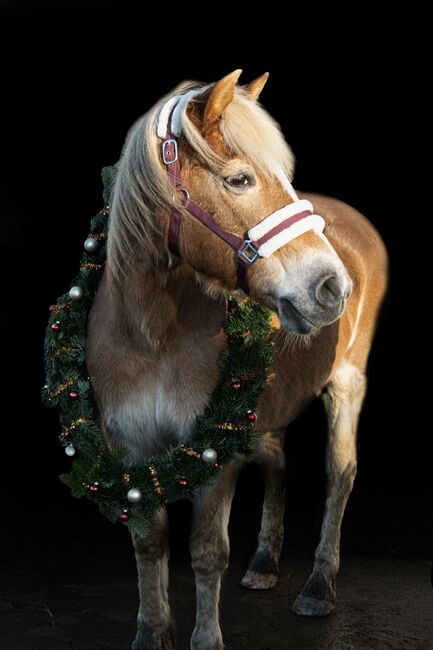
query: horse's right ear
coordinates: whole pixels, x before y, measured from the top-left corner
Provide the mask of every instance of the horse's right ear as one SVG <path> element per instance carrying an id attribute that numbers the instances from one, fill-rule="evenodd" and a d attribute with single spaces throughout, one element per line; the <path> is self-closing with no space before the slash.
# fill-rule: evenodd
<path id="1" fill-rule="evenodd" d="M 250 83 L 246 85 L 242 86 L 242 88 L 247 94 L 249 98 L 253 101 L 257 101 L 269 77 L 269 72 L 266 72 L 260 76 Z"/>
<path id="2" fill-rule="evenodd" d="M 233 98 L 236 84 L 243 70 L 237 69 L 220 80 L 213 85 L 210 90 L 206 102 L 203 115 L 203 123 L 202 128 L 205 135 L 211 132 L 217 128 L 220 120 L 225 109 L 229 105 Z"/>

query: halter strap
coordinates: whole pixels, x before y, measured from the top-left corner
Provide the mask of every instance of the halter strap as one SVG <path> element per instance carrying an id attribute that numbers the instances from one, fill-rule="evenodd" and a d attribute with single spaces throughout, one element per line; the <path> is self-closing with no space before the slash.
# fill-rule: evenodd
<path id="1" fill-rule="evenodd" d="M 162 158 L 173 186 L 176 191 L 184 193 L 184 199 L 182 207 L 238 252 L 238 261 L 242 263 L 238 268 L 238 285 L 243 291 L 248 292 L 245 270 L 246 266 L 254 262 L 258 255 L 256 247 L 251 243 L 231 233 L 224 231 L 215 221 L 212 216 L 191 199 L 187 190 L 183 188 L 181 182 L 180 165 L 177 140 L 176 136 L 172 129 L 173 114 L 177 107 L 175 104 L 171 109 L 167 119 L 167 127 L 165 139 L 162 145 Z M 171 252 L 179 255 L 178 242 L 182 214 L 176 207 L 172 207 L 168 232 L 168 245 Z"/>
<path id="2" fill-rule="evenodd" d="M 268 257 L 288 242 L 311 229 L 322 232 L 325 224 L 323 218 L 313 213 L 313 206 L 309 201 L 297 199 L 295 192 L 290 184 L 292 198 L 296 197 L 293 203 L 289 204 L 269 215 L 249 231 L 245 239 L 224 230 L 218 225 L 212 216 L 191 199 L 187 190 L 182 186 L 177 137 L 182 133 L 182 113 L 189 100 L 201 91 L 194 90 L 172 98 L 165 104 L 160 113 L 157 130 L 157 136 L 165 138 L 162 144 L 162 158 L 174 190 L 184 194 L 183 208 L 234 249 L 237 253 L 238 269 L 238 286 L 248 294 L 246 269 L 260 257 Z M 179 255 L 178 242 L 182 214 L 176 207 L 172 207 L 168 232 L 168 245 L 171 252 Z"/>
<path id="3" fill-rule="evenodd" d="M 178 155 L 178 150 L 177 139 L 175 135 L 171 130 L 171 123 L 174 106 L 167 119 L 167 129 L 164 141 L 162 147 L 162 158 L 167 170 L 168 175 L 175 191 L 179 191 L 181 184 L 180 163 Z M 179 234 L 181 218 L 181 213 L 173 206 L 171 212 L 168 233 L 168 245 L 170 250 L 177 255 L 179 254 L 178 245 L 177 245 Z"/>

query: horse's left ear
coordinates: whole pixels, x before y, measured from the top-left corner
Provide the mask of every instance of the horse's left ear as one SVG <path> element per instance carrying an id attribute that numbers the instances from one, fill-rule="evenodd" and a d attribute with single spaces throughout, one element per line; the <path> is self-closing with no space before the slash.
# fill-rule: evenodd
<path id="1" fill-rule="evenodd" d="M 249 98 L 253 101 L 257 101 L 269 77 L 269 72 L 266 72 L 249 84 L 242 86 L 242 88 L 247 94 Z"/>
<path id="2" fill-rule="evenodd" d="M 212 131 L 218 124 L 224 111 L 233 99 L 235 87 L 238 80 L 243 70 L 237 69 L 214 84 L 211 89 L 205 105 L 203 120 L 203 128 L 205 132 Z"/>

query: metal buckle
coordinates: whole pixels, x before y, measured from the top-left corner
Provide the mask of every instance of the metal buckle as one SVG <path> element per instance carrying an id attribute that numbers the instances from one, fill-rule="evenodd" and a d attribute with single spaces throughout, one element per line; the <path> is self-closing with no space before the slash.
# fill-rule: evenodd
<path id="1" fill-rule="evenodd" d="M 162 143 L 162 156 L 164 164 L 168 165 L 172 164 L 178 160 L 178 147 L 176 139 L 170 139 L 166 140 Z"/>
<path id="2" fill-rule="evenodd" d="M 238 257 L 240 262 L 246 266 L 248 266 L 252 264 L 258 259 L 259 255 L 257 248 L 254 245 L 251 240 L 244 240 L 244 246 L 237 251 Z"/>

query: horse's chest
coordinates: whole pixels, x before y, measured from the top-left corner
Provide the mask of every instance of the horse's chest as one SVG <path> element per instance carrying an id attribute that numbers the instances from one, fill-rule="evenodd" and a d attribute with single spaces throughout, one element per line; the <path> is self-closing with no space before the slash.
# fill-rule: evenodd
<path id="1" fill-rule="evenodd" d="M 195 425 L 197 417 L 203 413 L 218 379 L 217 362 L 219 352 L 216 345 L 210 345 L 207 349 L 181 350 L 175 355 L 162 356 L 145 372 L 139 373 L 131 385 L 126 397 L 112 409 L 107 419 L 108 427 L 117 440 L 128 447 L 135 457 L 161 452 L 190 434 Z"/>

